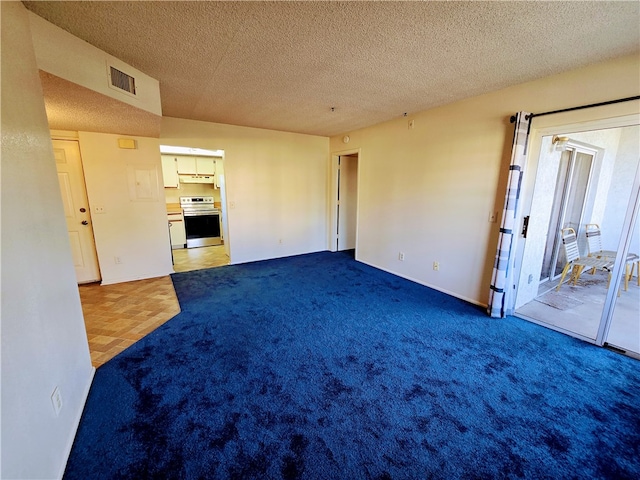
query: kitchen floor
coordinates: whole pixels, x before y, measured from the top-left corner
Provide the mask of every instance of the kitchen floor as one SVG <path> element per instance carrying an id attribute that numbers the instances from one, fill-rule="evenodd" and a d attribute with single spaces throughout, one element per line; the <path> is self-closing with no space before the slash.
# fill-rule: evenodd
<path id="1" fill-rule="evenodd" d="M 174 267 L 174 272 L 183 272 L 227 265 L 229 264 L 229 257 L 226 253 L 224 244 L 215 246 L 201 247 L 185 249 L 180 249 L 172 250 L 173 255 Z"/>
<path id="2" fill-rule="evenodd" d="M 179 313 L 180 308 L 170 276 L 102 286 L 98 283 L 79 285 L 79 289 L 92 363 L 96 367 L 102 365 L 134 343 Z M 223 245 L 215 246 L 173 250 L 174 266 L 175 272 L 184 272 L 230 264 Z"/>

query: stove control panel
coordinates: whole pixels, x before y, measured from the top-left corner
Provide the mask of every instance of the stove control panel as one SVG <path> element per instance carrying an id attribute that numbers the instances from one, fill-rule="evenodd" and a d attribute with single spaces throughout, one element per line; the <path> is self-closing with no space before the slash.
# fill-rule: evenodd
<path id="1" fill-rule="evenodd" d="M 214 205 L 214 196 L 202 196 L 200 197 L 180 197 L 180 203 L 182 206 L 199 205 Z"/>

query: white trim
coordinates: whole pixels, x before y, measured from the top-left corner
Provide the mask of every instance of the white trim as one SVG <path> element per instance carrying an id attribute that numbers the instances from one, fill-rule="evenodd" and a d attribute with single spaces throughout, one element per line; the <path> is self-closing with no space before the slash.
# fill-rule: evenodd
<path id="1" fill-rule="evenodd" d="M 73 424 L 72 433 L 67 441 L 63 457 L 65 460 L 57 477 L 58 479 L 62 479 L 67 466 L 68 460 L 71 452 L 84 410 L 96 371 L 96 367 L 92 367 L 87 384 L 83 393 L 82 402 L 81 401 L 82 408 L 79 409 Z"/>
<path id="2" fill-rule="evenodd" d="M 593 117 L 593 119 L 580 122 L 573 122 L 565 124 L 562 123 L 537 127 L 532 122 L 531 132 L 543 136 L 555 134 L 559 132 L 569 134 L 593 130 L 597 130 L 637 125 L 640 121 L 640 114 L 636 113 L 632 114 L 624 115 L 614 117 L 604 118 Z"/>
<path id="3" fill-rule="evenodd" d="M 170 275 L 174 272 L 173 267 L 169 270 L 161 272 L 150 273 L 143 275 L 136 275 L 132 277 L 128 276 L 124 277 L 119 277 L 103 278 L 100 285 L 108 285 L 134 281 L 148 279 L 163 277 Z"/>

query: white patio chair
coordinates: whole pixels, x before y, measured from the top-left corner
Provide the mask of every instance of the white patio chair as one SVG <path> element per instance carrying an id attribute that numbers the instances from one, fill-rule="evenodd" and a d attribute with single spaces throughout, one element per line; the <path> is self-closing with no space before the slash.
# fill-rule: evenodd
<path id="1" fill-rule="evenodd" d="M 601 232 L 598 224 L 586 224 L 585 228 L 588 248 L 589 252 L 589 256 L 601 259 L 607 259 L 614 263 L 617 253 L 618 252 L 607 250 L 603 250 L 601 242 Z M 634 270 L 637 266 L 636 274 L 638 275 L 638 284 L 640 287 L 640 257 L 634 253 L 628 253 L 625 260 L 624 291 L 628 291 L 628 284 L 633 275 Z"/>
<path id="2" fill-rule="evenodd" d="M 611 275 L 611 270 L 613 265 L 613 261 L 607 258 L 587 257 L 580 257 L 576 234 L 574 228 L 565 228 L 561 230 L 561 236 L 567 262 L 562 272 L 560 281 L 556 289 L 558 292 L 570 268 L 572 271 L 569 282 L 573 281 L 573 284 L 576 285 L 579 278 L 585 268 L 595 271 L 596 269 L 608 272 L 608 280 L 610 283 Z"/>

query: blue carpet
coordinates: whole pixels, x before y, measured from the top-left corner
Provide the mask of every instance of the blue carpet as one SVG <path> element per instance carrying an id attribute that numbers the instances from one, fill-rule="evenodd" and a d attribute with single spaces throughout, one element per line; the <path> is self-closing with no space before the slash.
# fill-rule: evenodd
<path id="1" fill-rule="evenodd" d="M 640 478 L 640 362 L 514 318 L 498 320 L 488 318 L 483 309 L 359 263 L 346 253 L 320 253 L 172 275 L 183 312 L 97 370 L 65 475 L 66 479 L 157 478 L 353 479 L 498 478 Z"/>

